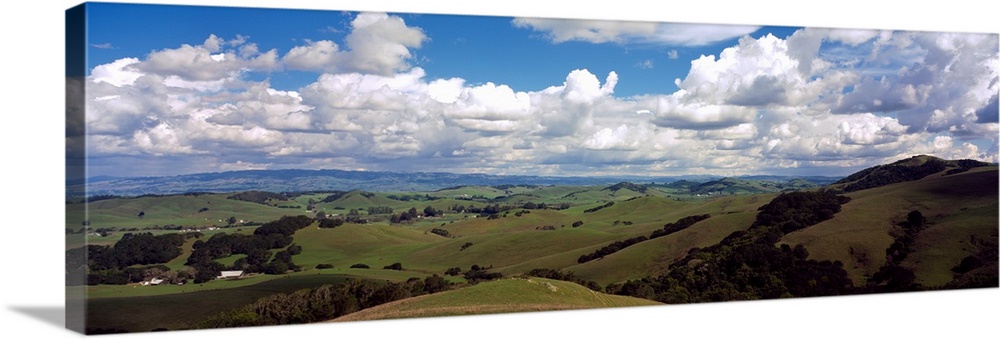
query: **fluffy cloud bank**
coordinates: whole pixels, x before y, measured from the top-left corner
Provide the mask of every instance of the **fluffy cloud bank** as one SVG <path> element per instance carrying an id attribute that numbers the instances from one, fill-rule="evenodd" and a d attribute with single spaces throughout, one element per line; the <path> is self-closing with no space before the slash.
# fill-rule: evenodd
<path id="1" fill-rule="evenodd" d="M 647 43 L 686 46 L 701 46 L 746 35 L 758 30 L 760 26 L 689 24 L 599 20 L 558 19 L 536 18 L 515 18 L 511 23 L 516 27 L 530 29 L 544 33 L 548 39 L 556 43 L 571 41 L 582 41 L 592 43 Z"/>
<path id="2" fill-rule="evenodd" d="M 361 13 L 351 23 L 351 33 L 345 38 L 348 50 L 341 50 L 337 44 L 329 40 L 311 42 L 305 46 L 294 47 L 281 59 L 290 69 L 331 72 L 359 72 L 385 75 L 389 75 L 396 71 L 405 70 L 410 67 L 406 62 L 412 55 L 409 48 L 419 48 L 427 36 L 418 28 L 408 27 L 401 18 L 380 13 Z"/>
<path id="3" fill-rule="evenodd" d="M 529 91 L 494 82 L 470 84 L 461 78 L 433 79 L 424 68 L 412 66 L 413 51 L 429 40 L 421 28 L 408 26 L 400 17 L 376 13 L 357 14 L 342 44 L 330 40 L 308 41 L 280 56 L 275 48 L 263 53 L 245 37 L 224 40 L 212 34 L 203 43 L 153 51 L 145 59 L 125 58 L 93 68 L 85 84 L 88 150 L 96 170 L 110 173 L 138 160 L 151 165 L 131 167 L 144 172 L 157 163 L 170 164 L 169 170 L 191 172 L 249 168 L 334 168 L 405 171 L 438 171 L 578 175 L 611 174 L 664 175 L 694 173 L 722 174 L 777 173 L 796 167 L 827 167 L 835 175 L 838 167 L 872 165 L 917 153 L 997 161 L 997 102 L 1000 73 L 996 36 L 927 33 L 801 29 L 785 39 L 771 35 L 747 37 L 756 27 L 685 26 L 639 23 L 515 19 L 513 24 L 548 33 L 553 42 L 572 41 L 697 45 L 742 36 L 736 44 L 716 54 L 696 57 L 675 92 L 629 97 L 615 97 L 618 73 L 595 74 L 586 69 L 574 69 L 545 89 Z M 287 69 L 317 72 L 316 81 L 294 90 L 278 90 L 265 80 L 253 81 L 246 74 L 266 74 Z"/>

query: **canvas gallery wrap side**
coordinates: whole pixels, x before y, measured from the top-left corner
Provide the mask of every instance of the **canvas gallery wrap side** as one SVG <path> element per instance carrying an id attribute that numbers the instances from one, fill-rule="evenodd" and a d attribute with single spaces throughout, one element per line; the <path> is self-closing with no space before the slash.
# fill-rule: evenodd
<path id="1" fill-rule="evenodd" d="M 641 306 L 998 287 L 998 91 L 1000 75 L 997 34 L 427 14 L 106 3 L 86 3 L 66 11 L 66 327 L 87 334 L 139 332 Z"/>

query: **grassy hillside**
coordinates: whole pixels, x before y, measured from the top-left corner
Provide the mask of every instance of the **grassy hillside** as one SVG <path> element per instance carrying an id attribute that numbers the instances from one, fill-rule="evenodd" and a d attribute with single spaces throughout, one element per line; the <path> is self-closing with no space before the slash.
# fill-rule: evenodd
<path id="1" fill-rule="evenodd" d="M 660 303 L 642 299 L 612 295 L 596 292 L 574 283 L 549 279 L 533 278 L 512 278 L 482 283 L 472 286 L 450 291 L 401 300 L 364 310 L 335 319 L 332 321 L 348 321 L 479 314 L 544 311 L 575 309 L 660 305 Z"/>
<path id="2" fill-rule="evenodd" d="M 966 159 L 960 160 L 946 160 L 930 156 L 920 155 L 888 164 L 871 167 L 848 176 L 836 182 L 832 186 L 846 192 L 850 192 L 879 187 L 895 183 L 917 180 L 930 175 L 949 175 L 963 173 L 971 169 L 990 166 L 995 168 L 995 164 Z"/>
<path id="3" fill-rule="evenodd" d="M 137 332 L 150 331 L 157 328 L 177 329 L 190 328 L 212 315 L 246 305 L 262 297 L 278 293 L 288 293 L 301 289 L 314 287 L 326 284 L 340 284 L 359 276 L 344 274 L 314 274 L 293 275 L 278 277 L 252 284 L 233 286 L 226 288 L 162 295 L 90 298 L 87 302 L 88 311 L 87 327 L 94 329 L 116 329 Z M 146 290 L 153 290 L 168 286 L 145 287 Z M 127 286 L 131 289 L 142 289 L 143 287 Z"/>
<path id="4" fill-rule="evenodd" d="M 227 224 L 226 219 L 234 216 L 237 220 L 264 222 L 277 219 L 286 215 L 309 214 L 303 209 L 280 208 L 251 202 L 227 199 L 230 194 L 202 194 L 198 195 L 149 196 L 145 197 L 109 199 L 91 202 L 85 212 L 85 204 L 77 203 L 67 205 L 66 226 L 72 229 L 81 228 L 83 220 L 89 220 L 91 228 L 115 227 L 120 228 L 143 228 L 153 226 L 177 225 L 186 226 L 223 226 Z"/>
<path id="5" fill-rule="evenodd" d="M 348 267 L 357 263 L 362 263 L 374 268 L 380 268 L 396 262 L 403 262 L 406 269 L 411 266 L 405 258 L 412 253 L 449 239 L 428 232 L 404 227 L 374 224 L 364 225 L 346 224 L 340 227 L 329 229 L 321 229 L 314 227 L 305 228 L 295 233 L 295 242 L 303 247 L 302 253 L 294 257 L 295 263 L 308 269 L 312 268 L 319 264 L 331 264 L 337 267 Z"/>
<path id="6" fill-rule="evenodd" d="M 995 238 L 998 221 L 997 217 L 998 177 L 997 166 L 975 168 L 959 174 L 944 175 L 944 171 L 927 176 L 919 180 L 897 183 L 846 194 L 853 199 L 832 219 L 785 236 L 781 242 L 792 245 L 801 244 L 807 248 L 813 260 L 840 260 L 856 284 L 861 284 L 885 263 L 886 248 L 895 241 L 889 232 L 911 211 L 918 210 L 928 218 L 929 227 L 917 238 L 918 246 L 905 264 L 915 269 L 918 281 L 935 285 L 950 279 L 949 272 L 964 256 L 976 252 L 968 243 L 971 236 Z"/>
<path id="7" fill-rule="evenodd" d="M 386 282 L 428 277 L 456 267 L 465 271 L 475 264 L 507 277 L 455 290 L 402 300 L 345 316 L 337 321 L 648 305 L 655 302 L 604 294 L 565 281 L 512 278 L 537 268 L 556 269 L 611 288 L 610 292 L 672 302 L 687 300 L 715 301 L 782 297 L 783 288 L 802 296 L 831 280 L 830 291 L 845 294 L 878 292 L 889 284 L 868 285 L 869 278 L 887 267 L 912 274 L 910 290 L 986 286 L 996 277 L 996 247 L 998 240 L 1000 183 L 997 165 L 920 156 L 862 170 L 828 187 L 847 197 L 832 205 L 809 205 L 832 195 L 803 180 L 785 182 L 730 178 L 706 182 L 677 182 L 667 185 L 623 183 L 595 186 L 465 186 L 433 191 L 366 192 L 359 190 L 290 194 L 289 208 L 227 198 L 230 194 L 198 194 L 106 199 L 90 204 L 90 228 L 118 228 L 108 237 L 89 236 L 90 244 L 113 245 L 129 227 L 162 235 L 179 231 L 164 225 L 191 227 L 227 224 L 225 219 L 266 222 L 288 215 L 314 215 L 303 207 L 311 205 L 338 220 L 352 210 L 354 219 L 332 228 L 318 228 L 318 221 L 293 233 L 291 241 L 302 249 L 290 259 L 301 268 L 271 275 L 258 274 L 248 279 L 162 286 L 108 285 L 67 287 L 86 291 L 94 314 L 92 327 L 147 331 L 157 327 L 179 328 L 199 320 L 207 314 L 243 306 L 261 296 L 341 282 L 350 277 Z M 195 270 L 184 265 L 197 239 L 187 239 L 180 248 L 182 255 L 163 264 L 173 270 Z M 655 239 L 636 240 L 688 216 L 696 220 Z M 69 204 L 67 229 L 80 229 L 84 214 L 81 204 Z M 202 241 L 220 233 L 252 234 L 256 226 L 203 230 Z M 904 259 L 897 248 L 893 261 L 899 266 L 886 266 L 887 248 L 905 238 Z M 393 224 L 390 217 L 413 208 L 420 213 Z M 213 259 L 221 265 L 232 265 L 246 253 Z M 926 219 L 911 229 L 906 226 L 913 210 Z M 778 192 L 788 186 L 812 191 L 787 194 Z M 452 206 L 475 207 L 476 213 L 460 213 Z M 466 282 L 462 274 L 445 276 L 449 282 Z M 287 244 L 266 248 L 273 254 L 289 248 Z M 422 215 L 426 205 L 443 212 Z M 986 283 L 957 285 L 955 279 Z M 381 268 L 399 262 L 401 271 Z M 367 264 L 371 269 L 348 268 L 355 264 Z M 193 304 L 199 311 L 182 311 Z M 316 269 L 320 263 L 334 268 Z"/>
<path id="8" fill-rule="evenodd" d="M 742 212 L 715 216 L 697 223 L 688 228 L 672 234 L 642 242 L 600 259 L 587 262 L 583 264 L 576 264 L 574 258 L 574 265 L 562 269 L 573 272 L 579 277 L 586 280 L 593 280 L 603 285 L 665 273 L 668 266 L 685 255 L 692 247 L 706 247 L 717 243 L 733 232 L 747 229 L 753 222 L 756 213 Z"/>

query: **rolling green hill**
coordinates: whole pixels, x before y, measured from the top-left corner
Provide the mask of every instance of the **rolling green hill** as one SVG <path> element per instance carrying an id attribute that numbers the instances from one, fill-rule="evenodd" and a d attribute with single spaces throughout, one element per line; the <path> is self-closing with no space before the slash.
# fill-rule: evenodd
<path id="1" fill-rule="evenodd" d="M 604 294 L 570 282 L 530 277 L 532 278 L 513 278 L 487 282 L 455 290 L 396 301 L 354 313 L 332 320 L 335 322 L 348 321 L 443 316 L 504 313 L 596 308 L 661 305 L 657 302 L 635 298 Z"/>
<path id="2" fill-rule="evenodd" d="M 830 186 L 849 192 L 879 187 L 895 183 L 917 180 L 933 174 L 940 174 L 949 175 L 962 173 L 974 168 L 990 166 L 996 166 L 993 164 L 966 159 L 960 160 L 946 160 L 931 156 L 921 155 L 897 161 L 890 164 L 875 166 L 850 175 L 836 182 Z"/>
<path id="3" fill-rule="evenodd" d="M 292 241 L 302 249 L 292 259 L 299 268 L 276 275 L 259 275 L 247 280 L 166 286 L 102 285 L 86 287 L 97 307 L 108 315 L 123 303 L 189 298 L 191 293 L 247 291 L 252 285 L 310 287 L 340 274 L 381 281 L 443 275 L 446 270 L 477 265 L 513 278 L 538 268 L 559 270 L 606 287 L 608 292 L 672 302 L 685 300 L 679 281 L 702 301 L 780 297 L 780 293 L 765 294 L 794 285 L 797 293 L 812 291 L 828 277 L 840 286 L 829 285 L 817 295 L 996 286 L 999 196 L 998 166 L 969 160 L 948 160 L 919 156 L 860 171 L 821 189 L 807 180 L 773 181 L 771 177 L 727 178 L 704 182 L 676 182 L 664 185 L 623 182 L 612 185 L 576 186 L 517 185 L 463 186 L 433 191 L 366 192 L 362 191 L 283 193 L 290 201 L 262 193 L 249 194 L 242 200 L 226 198 L 233 194 L 200 194 L 108 198 L 90 203 L 90 230 L 103 227 L 118 228 L 108 237 L 89 236 L 91 245 L 111 245 L 131 228 L 160 235 L 179 231 L 162 225 L 193 227 L 225 224 L 230 216 L 245 221 L 272 221 L 286 215 L 312 215 L 321 210 L 330 218 L 344 218 L 350 210 L 357 219 L 332 228 L 318 228 L 318 222 L 294 232 Z M 507 278 L 456 290 L 397 301 L 338 319 L 351 320 L 644 305 L 646 301 L 597 293 L 575 284 L 555 280 Z M 202 239 L 188 239 L 181 247 L 181 256 L 164 263 L 169 270 L 195 270 L 184 265 L 198 242 L 219 234 L 252 234 L 256 225 L 239 228 L 203 229 Z M 686 217 L 709 216 L 656 238 L 630 242 Z M 68 204 L 67 229 L 79 229 L 84 213 L 81 204 Z M 840 193 L 836 206 L 804 208 L 796 204 Z M 390 217 L 413 208 L 422 214 L 395 224 Z M 241 254 L 212 259 L 226 268 L 247 255 Z M 906 226 L 915 210 L 923 217 L 916 232 Z M 904 281 L 897 286 L 878 279 L 888 272 Z M 148 323 L 131 318 L 129 328 L 143 331 Z M 462 274 L 445 276 L 448 281 L 463 283 Z M 729 294 L 735 287 L 749 287 L 746 294 Z M 103 314 L 101 322 L 113 326 L 114 318 Z M 444 212 L 422 215 L 426 206 Z M 399 262 L 402 270 L 380 268 Z M 763 270 L 755 264 L 772 269 L 765 275 L 753 275 Z M 355 264 L 367 264 L 371 269 L 348 268 Z M 579 258 L 613 248 L 583 261 Z M 645 285 L 656 293 L 639 293 Z M 274 202 L 299 208 L 280 208 Z M 317 265 L 333 265 L 320 271 Z M 712 282 L 719 276 L 730 280 Z M 477 211 L 466 213 L 459 206 Z"/>
<path id="4" fill-rule="evenodd" d="M 82 203 L 67 204 L 66 222 L 67 228 L 79 228 L 85 220 L 89 221 L 91 228 L 113 227 L 120 228 L 142 228 L 154 226 L 176 225 L 183 226 L 223 226 L 227 224 L 226 219 L 233 217 L 239 220 L 263 222 L 277 219 L 282 216 L 308 214 L 304 209 L 282 208 L 252 202 L 229 199 L 230 194 L 187 194 L 185 195 L 153 196 L 109 199 L 91 202 L 88 207 Z"/>
<path id="5" fill-rule="evenodd" d="M 894 241 L 891 233 L 910 211 L 918 210 L 928 218 L 929 227 L 918 236 L 914 252 L 904 265 L 914 269 L 917 281 L 936 287 L 951 280 L 950 268 L 957 265 L 962 258 L 975 252 L 975 248 L 968 243 L 971 237 L 997 240 L 997 222 L 998 174 L 996 166 L 974 168 L 957 174 L 945 175 L 946 168 L 917 180 L 903 181 L 878 187 L 855 191 L 846 195 L 852 198 L 834 218 L 785 236 L 781 242 L 793 245 L 802 244 L 809 250 L 810 258 L 821 260 L 840 260 L 856 285 L 862 284 L 886 262 L 886 250 Z M 902 163 L 919 165 L 921 157 Z M 874 171 L 861 171 L 870 174 Z"/>

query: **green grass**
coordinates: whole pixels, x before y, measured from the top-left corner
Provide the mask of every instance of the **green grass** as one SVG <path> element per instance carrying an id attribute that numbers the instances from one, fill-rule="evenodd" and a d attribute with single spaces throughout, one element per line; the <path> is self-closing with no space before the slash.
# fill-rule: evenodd
<path id="1" fill-rule="evenodd" d="M 888 234 L 911 210 L 918 210 L 930 219 L 941 219 L 955 225 L 973 225 L 958 228 L 963 229 L 983 227 L 996 229 L 997 175 L 997 167 L 982 167 L 960 174 L 949 176 L 932 175 L 920 180 L 900 183 L 845 194 L 852 198 L 834 218 L 786 235 L 780 243 L 805 245 L 810 254 L 809 259 L 840 261 L 856 285 L 862 284 L 885 263 L 885 250 L 895 239 Z M 954 243 L 968 240 L 968 235 L 961 232 L 944 232 L 932 231 L 925 238 L 944 243 Z M 944 279 L 940 268 L 934 269 L 916 269 L 918 281 L 939 282 Z M 960 213 L 962 208 L 972 209 L 985 208 L 995 216 L 992 220 L 979 218 L 974 213 Z M 930 250 L 938 246 L 929 244 L 918 249 L 917 257 L 922 256 L 919 252 Z M 949 250 L 948 259 L 956 256 L 955 252 Z"/>
<path id="2" fill-rule="evenodd" d="M 410 254 L 449 239 L 421 230 L 397 226 L 373 224 L 362 225 L 346 224 L 340 227 L 329 229 L 320 229 L 316 227 L 310 227 L 300 230 L 293 235 L 294 242 L 303 247 L 302 253 L 293 257 L 293 262 L 309 269 L 323 263 L 332 264 L 338 267 L 348 267 L 356 263 L 364 263 L 376 269 L 397 262 L 404 263 L 404 270 L 410 266 L 405 258 Z"/>
<path id="3" fill-rule="evenodd" d="M 926 286 L 940 286 L 949 282 L 954 278 L 951 268 L 957 266 L 964 257 L 978 253 L 980 249 L 971 242 L 972 238 L 986 239 L 993 242 L 997 242 L 998 206 L 996 203 L 990 206 L 964 210 L 941 218 L 931 219 L 931 225 L 919 232 L 913 247 L 913 251 L 900 265 L 914 269 L 914 274 L 917 278 L 916 282 Z"/>
<path id="4" fill-rule="evenodd" d="M 82 220 L 89 220 L 91 229 L 110 227 L 125 228 L 173 225 L 186 226 L 224 226 L 228 218 L 235 217 L 239 220 L 265 222 L 275 220 L 286 215 L 310 214 L 303 209 L 286 209 L 249 202 L 226 199 L 229 194 L 205 194 L 197 196 L 181 195 L 100 200 L 88 204 L 70 204 L 66 206 L 66 228 L 80 228 Z M 145 213 L 141 218 L 137 216 L 140 211 Z M 203 208 L 209 208 L 205 211 L 198 212 Z"/>
<path id="5" fill-rule="evenodd" d="M 536 267 L 527 268 L 523 270 L 509 270 L 507 266 L 516 266 L 532 260 L 566 252 L 577 252 L 580 248 L 603 243 L 620 236 L 601 232 L 568 228 L 551 231 L 533 230 L 498 234 L 463 237 L 410 255 L 407 259 L 419 262 L 433 270 L 442 271 L 450 267 L 461 267 L 464 271 L 474 264 L 485 266 L 492 266 L 497 270 L 506 274 L 521 273 Z M 467 241 L 475 244 L 462 252 L 459 248 Z"/>
<path id="6" fill-rule="evenodd" d="M 642 299 L 599 293 L 570 282 L 530 277 L 532 278 L 511 278 L 487 282 L 459 289 L 397 301 L 357 312 L 334 320 L 344 321 L 463 315 L 577 309 L 659 305 L 660 303 Z"/>
<path id="7" fill-rule="evenodd" d="M 577 276 L 586 280 L 593 280 L 603 285 L 650 276 L 654 276 L 666 273 L 670 264 L 686 255 L 689 249 L 714 245 L 733 232 L 748 229 L 757 214 L 749 212 L 742 212 L 713 216 L 681 231 L 633 245 L 600 259 L 577 265 L 574 257 L 574 265 L 562 269 L 574 272 Z"/>
<path id="8" fill-rule="evenodd" d="M 104 286 L 68 287 L 67 291 L 85 290 L 99 315 L 93 318 L 95 326 L 147 331 L 155 327 L 181 328 L 207 316 L 214 310 L 228 310 L 255 300 L 259 296 L 340 281 L 349 277 L 396 281 L 442 273 L 450 266 L 465 270 L 475 263 L 511 277 L 539 267 L 574 272 L 578 277 L 604 285 L 667 273 L 668 267 L 694 247 L 712 246 L 731 233 L 751 226 L 759 207 L 769 202 L 777 193 L 712 197 L 677 195 L 668 189 L 648 189 L 644 196 L 630 190 L 606 191 L 603 186 L 511 187 L 506 203 L 536 202 L 554 205 L 565 202 L 574 205 L 566 210 L 533 210 L 516 218 L 517 208 L 494 220 L 447 212 L 454 204 L 484 206 L 482 202 L 454 199 L 462 194 L 499 197 L 508 193 L 488 187 L 465 187 L 435 192 L 418 192 L 441 198 L 433 201 L 399 201 L 386 198 L 390 194 L 407 195 L 415 192 L 388 192 L 365 196 L 355 191 L 338 200 L 318 207 L 328 213 L 346 214 L 353 207 L 375 222 L 362 225 L 348 224 L 332 229 L 320 229 L 313 225 L 295 232 L 293 241 L 303 247 L 303 252 L 292 259 L 303 271 L 282 276 L 258 275 L 248 279 L 176 286 Z M 850 193 L 851 199 L 833 219 L 786 235 L 780 243 L 805 245 L 814 260 L 840 260 L 857 285 L 884 264 L 885 250 L 894 239 L 888 233 L 910 210 L 919 209 L 932 224 L 918 235 L 913 252 L 902 264 L 913 269 L 919 283 L 937 287 L 952 279 L 951 267 L 978 249 L 969 242 L 971 237 L 997 239 L 997 168 L 993 166 L 944 177 L 936 174 L 921 180 Z M 404 300 L 375 313 L 374 317 L 401 317 L 509 312 L 633 305 L 633 301 L 595 293 L 577 285 L 559 281 L 505 279 L 429 296 Z M 91 227 L 141 227 L 172 224 L 203 227 L 229 216 L 268 222 L 288 213 L 303 214 L 305 209 L 285 209 L 226 199 L 224 193 L 195 196 L 153 197 L 99 201 L 92 204 Z M 577 258 L 615 241 L 645 235 L 681 218 L 702 213 L 713 216 L 677 233 L 636 244 L 602 259 L 579 264 Z M 387 215 L 367 216 L 367 206 L 389 206 L 397 213 L 428 206 L 447 211 L 443 217 L 423 218 L 408 224 L 388 224 Z M 173 270 L 183 269 L 195 239 L 187 240 L 183 255 L 165 264 Z M 117 232 L 108 238 L 89 237 L 88 243 L 112 245 L 124 232 Z M 308 199 L 322 200 L 327 194 L 297 196 L 292 204 L 308 205 Z M 67 214 L 67 228 L 77 227 L 82 210 Z M 186 303 L 199 307 L 210 301 L 218 305 L 195 311 L 182 311 Z M 582 211 L 615 200 L 614 205 L 589 214 Z M 380 269 L 395 262 L 402 263 L 404 271 Z M 444 237 L 429 232 L 434 228 L 446 229 L 452 236 Z M 67 246 L 82 246 L 84 242 L 67 237 Z M 371 269 L 348 269 L 357 262 L 369 265 Z M 239 255 L 218 260 L 227 265 L 239 259 Z M 316 270 L 317 264 L 333 264 L 334 269 Z M 205 236 L 235 230 L 204 231 Z M 147 212 L 142 220 L 135 216 L 137 209 Z M 570 226 L 577 220 L 584 222 L 579 228 Z M 463 278 L 447 276 L 450 281 L 461 282 Z M 543 226 L 553 226 L 556 230 L 538 230 Z M 198 213 L 200 206 L 208 206 L 210 210 Z M 630 220 L 631 225 L 613 224 Z M 239 232 L 253 232 L 251 226 Z M 462 251 L 464 243 L 474 244 Z"/>
<path id="9" fill-rule="evenodd" d="M 342 270 L 335 272 L 327 272 L 315 272 L 278 276 L 251 284 L 230 284 L 226 288 L 162 295 L 91 298 L 87 301 L 88 313 L 87 328 L 115 328 L 130 331 L 149 331 L 156 328 L 181 329 L 192 327 L 207 317 L 249 304 L 262 297 L 278 293 L 287 293 L 302 289 L 317 287 L 326 284 L 339 284 L 355 278 L 398 281 L 407 279 L 388 275 L 373 279 L 365 272 L 354 272 L 360 270 Z M 132 287 L 126 288 L 151 290 L 162 289 L 170 286 L 146 286 Z M 218 284 L 223 286 L 222 281 L 215 281 L 204 285 Z M 247 279 L 236 282 L 253 281 L 255 279 Z"/>

